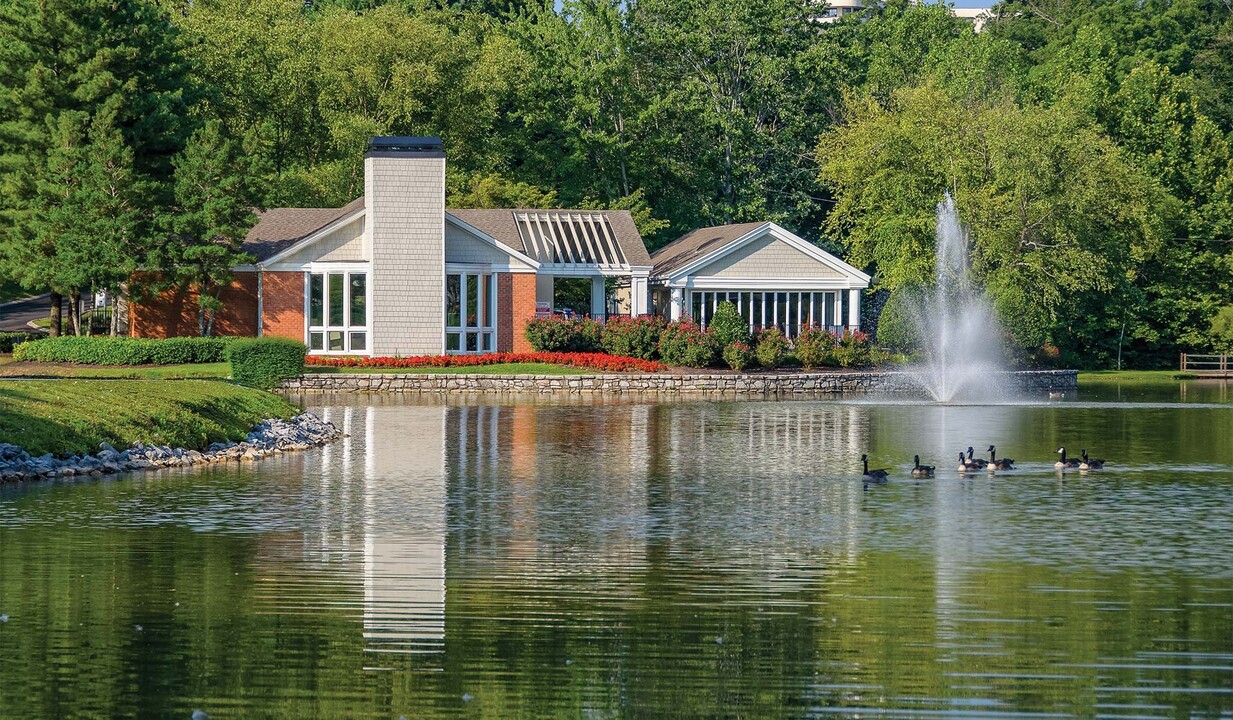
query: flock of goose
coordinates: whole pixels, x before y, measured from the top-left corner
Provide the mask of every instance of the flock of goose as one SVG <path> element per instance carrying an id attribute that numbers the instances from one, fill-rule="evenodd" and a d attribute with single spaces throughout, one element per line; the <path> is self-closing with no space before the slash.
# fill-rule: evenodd
<path id="1" fill-rule="evenodd" d="M 990 445 L 987 451 L 990 456 L 988 460 L 974 456 L 973 447 L 969 446 L 966 453 L 959 451 L 958 472 L 962 474 L 983 471 L 990 472 L 1014 470 L 1014 460 L 1007 458 L 997 458 L 995 445 Z M 1086 449 L 1082 450 L 1080 458 L 1068 458 L 1065 447 L 1059 447 L 1056 453 L 1060 456 L 1054 467 L 1059 470 L 1077 469 L 1081 471 L 1099 470 L 1104 468 L 1106 461 L 1089 457 Z M 863 454 L 861 458 L 863 469 L 862 481 L 880 483 L 887 480 L 891 471 L 887 469 L 869 469 L 867 454 Z M 915 455 L 913 467 L 910 472 L 911 478 L 932 478 L 935 474 L 936 466 L 920 465 L 920 455 Z"/>

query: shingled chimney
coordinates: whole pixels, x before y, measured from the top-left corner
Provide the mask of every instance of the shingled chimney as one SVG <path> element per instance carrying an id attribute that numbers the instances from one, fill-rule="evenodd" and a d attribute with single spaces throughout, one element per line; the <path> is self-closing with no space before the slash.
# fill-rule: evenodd
<path id="1" fill-rule="evenodd" d="M 445 155 L 440 137 L 373 137 L 365 157 L 365 204 L 372 251 L 372 353 L 379 356 L 398 355 L 441 354 L 444 350 L 444 225 Z"/>

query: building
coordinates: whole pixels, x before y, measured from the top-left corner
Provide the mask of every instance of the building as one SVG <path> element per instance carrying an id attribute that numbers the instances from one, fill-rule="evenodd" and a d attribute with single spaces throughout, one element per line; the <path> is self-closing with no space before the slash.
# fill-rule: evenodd
<path id="1" fill-rule="evenodd" d="M 809 323 L 839 328 L 860 325 L 859 290 L 868 286 L 870 277 L 771 222 L 696 229 L 650 256 L 629 212 L 596 210 L 452 209 L 445 208 L 445 155 L 439 139 L 416 137 L 374 137 L 365 156 L 365 195 L 341 208 L 278 208 L 265 211 L 246 239 L 245 248 L 257 261 L 236 269 L 235 280 L 220 296 L 224 306 L 215 319 L 216 335 L 281 336 L 306 342 L 312 354 L 413 355 L 531 350 L 523 333 L 528 319 L 553 312 L 556 285 L 563 280 L 590 284 L 591 316 L 660 314 L 669 319 L 692 315 L 705 324 L 719 302 L 731 299 L 753 327 L 779 326 L 790 336 Z M 196 301 L 188 292 L 168 293 L 130 307 L 130 334 L 139 338 L 197 334 Z"/>
<path id="2" fill-rule="evenodd" d="M 815 3 L 823 7 L 812 17 L 815 21 L 828 24 L 833 23 L 847 15 L 860 12 L 869 4 L 863 0 L 830 0 L 828 1 Z M 980 32 L 988 20 L 994 16 L 991 8 L 961 8 L 952 6 L 950 9 L 953 16 L 971 22 L 975 32 Z"/>

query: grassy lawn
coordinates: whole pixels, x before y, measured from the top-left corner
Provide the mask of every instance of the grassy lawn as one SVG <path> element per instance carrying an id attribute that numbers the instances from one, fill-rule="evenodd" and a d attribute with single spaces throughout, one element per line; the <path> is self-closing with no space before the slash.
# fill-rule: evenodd
<path id="1" fill-rule="evenodd" d="M 1170 382 L 1182 379 L 1193 379 L 1197 376 L 1175 370 L 1125 370 L 1121 371 L 1108 370 L 1104 371 L 1081 371 L 1078 375 L 1079 385 L 1106 384 L 1154 383 Z"/>
<path id="2" fill-rule="evenodd" d="M 139 380 L 93 380 L 63 379 L 55 380 L 0 380 L 0 439 L 21 446 L 32 454 L 96 451 L 104 440 L 121 450 L 136 441 L 190 448 L 203 449 L 213 442 L 242 439 L 262 418 L 294 416 L 298 409 L 277 395 L 217 381 L 150 382 Z"/>
<path id="3" fill-rule="evenodd" d="M 10 355 L 1 355 L 0 360 L 0 377 L 57 378 L 126 379 L 161 380 L 184 379 L 225 379 L 231 374 L 228 363 L 214 363 L 150 366 L 98 366 L 61 363 L 15 362 Z"/>
<path id="4" fill-rule="evenodd" d="M 540 375 L 573 375 L 596 374 L 602 371 L 541 363 L 507 363 L 481 366 L 455 367 L 387 368 L 335 367 L 317 367 L 309 366 L 305 368 L 305 373 L 333 373 L 356 374 L 380 373 L 429 374 L 480 374 L 503 375 L 533 374 Z"/>

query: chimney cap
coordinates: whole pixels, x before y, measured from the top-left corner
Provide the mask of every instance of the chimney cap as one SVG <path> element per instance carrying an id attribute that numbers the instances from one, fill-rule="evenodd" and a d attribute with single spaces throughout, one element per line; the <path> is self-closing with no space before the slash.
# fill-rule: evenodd
<path id="1" fill-rule="evenodd" d="M 427 154 L 444 156 L 443 143 L 439 136 L 375 136 L 368 142 L 368 155 L 379 154 Z"/>

